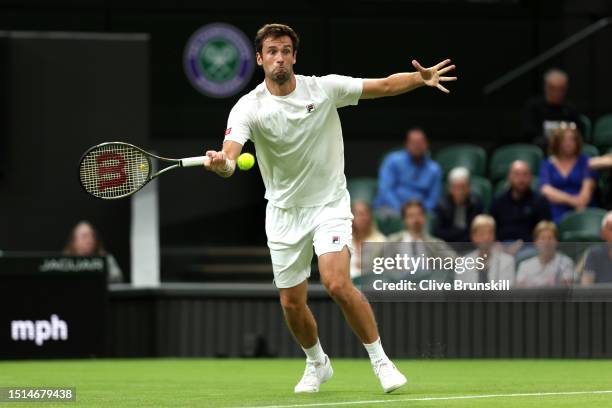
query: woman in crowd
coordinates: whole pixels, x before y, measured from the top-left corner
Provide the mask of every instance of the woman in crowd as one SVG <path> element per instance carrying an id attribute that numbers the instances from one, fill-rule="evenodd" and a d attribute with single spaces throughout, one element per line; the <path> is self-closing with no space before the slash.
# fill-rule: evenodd
<path id="1" fill-rule="evenodd" d="M 540 169 L 540 191 L 550 201 L 553 221 L 557 224 L 565 213 L 573 210 L 580 211 L 589 206 L 594 206 L 594 192 L 596 185 L 596 173 L 589 168 L 589 157 L 582 153 L 582 138 L 576 129 L 571 127 L 561 127 L 554 132 L 549 143 L 549 157 L 542 162 Z"/>
<path id="2" fill-rule="evenodd" d="M 362 256 L 362 244 L 365 242 L 386 242 L 386 238 L 377 228 L 372 213 L 370 205 L 363 201 L 357 201 L 352 204 L 352 212 L 354 217 L 352 225 L 352 232 L 354 252 L 351 257 L 350 270 L 351 278 L 355 278 L 361 276 L 362 264 L 361 266 Z M 371 258 L 375 254 L 369 254 Z"/>
<path id="3" fill-rule="evenodd" d="M 98 233 L 89 221 L 80 221 L 72 230 L 67 243 L 63 251 L 64 255 L 71 256 L 80 256 L 87 257 L 96 256 L 105 257 L 107 266 L 109 282 L 122 282 L 122 272 L 114 257 L 106 251 L 102 242 L 99 238 Z"/>
<path id="4" fill-rule="evenodd" d="M 537 255 L 520 263 L 517 274 L 517 286 L 522 287 L 537 287 L 565 285 L 573 283 L 574 279 L 574 262 L 567 256 L 557 251 L 558 237 L 558 230 L 555 224 L 549 221 L 541 221 L 535 226 L 533 234 L 534 243 L 538 253 Z"/>

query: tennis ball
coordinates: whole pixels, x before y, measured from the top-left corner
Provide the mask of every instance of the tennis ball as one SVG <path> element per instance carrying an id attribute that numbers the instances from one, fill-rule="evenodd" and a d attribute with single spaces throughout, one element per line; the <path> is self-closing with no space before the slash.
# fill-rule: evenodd
<path id="1" fill-rule="evenodd" d="M 243 153 L 238 157 L 237 161 L 237 165 L 240 170 L 248 170 L 252 168 L 255 162 L 255 158 L 252 154 L 248 153 Z"/>

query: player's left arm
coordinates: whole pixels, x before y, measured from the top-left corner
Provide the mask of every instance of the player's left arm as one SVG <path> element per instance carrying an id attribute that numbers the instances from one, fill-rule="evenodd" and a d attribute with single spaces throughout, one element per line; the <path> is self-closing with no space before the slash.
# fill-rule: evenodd
<path id="1" fill-rule="evenodd" d="M 422 67 L 416 59 L 412 61 L 413 66 L 418 70 L 414 72 L 400 73 L 393 74 L 385 78 L 369 79 L 364 79 L 362 94 L 360 99 L 370 99 L 403 94 L 423 86 L 435 87 L 446 93 L 450 92 L 447 88 L 442 85 L 442 82 L 456 81 L 458 77 L 443 76 L 448 72 L 455 69 L 455 65 L 450 65 L 451 59 L 447 59 L 431 67 L 427 68 Z"/>

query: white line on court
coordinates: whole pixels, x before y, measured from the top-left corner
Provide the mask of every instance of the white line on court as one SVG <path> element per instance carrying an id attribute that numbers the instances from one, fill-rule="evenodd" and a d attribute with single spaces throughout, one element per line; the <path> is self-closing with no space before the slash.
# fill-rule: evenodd
<path id="1" fill-rule="evenodd" d="M 312 403 L 304 404 L 280 405 L 256 406 L 242 406 L 233 408 L 298 408 L 317 407 L 340 406 L 368 404 L 379 404 L 405 402 L 426 401 L 441 401 L 456 400 L 475 399 L 498 398 L 521 397 L 565 396 L 580 395 L 612 394 L 612 390 L 601 390 L 599 391 L 585 391 L 563 392 L 522 393 L 508 394 L 495 394 L 473 395 L 438 397 L 426 397 L 398 399 L 376 400 L 349 401 L 345 402 Z"/>

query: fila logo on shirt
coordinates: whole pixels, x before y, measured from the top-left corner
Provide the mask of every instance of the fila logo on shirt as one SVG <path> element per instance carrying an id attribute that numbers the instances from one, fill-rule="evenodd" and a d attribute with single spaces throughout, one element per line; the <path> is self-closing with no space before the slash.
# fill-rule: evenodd
<path id="1" fill-rule="evenodd" d="M 230 127 L 226 129 L 225 132 L 225 136 L 229 135 L 231 132 L 232 128 Z"/>
<path id="2" fill-rule="evenodd" d="M 311 113 L 315 108 L 315 107 L 314 103 L 311 103 L 306 106 L 307 112 L 307 113 Z"/>
<path id="3" fill-rule="evenodd" d="M 340 237 L 338 236 L 333 236 L 332 239 L 332 244 L 339 244 L 340 241 Z"/>

